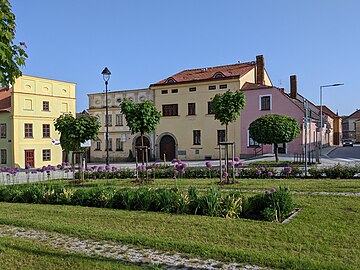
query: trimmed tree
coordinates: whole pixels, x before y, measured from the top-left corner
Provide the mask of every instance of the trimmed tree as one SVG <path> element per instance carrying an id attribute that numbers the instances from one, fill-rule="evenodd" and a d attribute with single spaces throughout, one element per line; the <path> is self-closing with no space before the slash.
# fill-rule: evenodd
<path id="1" fill-rule="evenodd" d="M 252 122 L 249 127 L 249 133 L 250 137 L 259 143 L 266 144 L 274 144 L 274 149 L 276 162 L 280 161 L 279 160 L 278 155 L 278 143 L 288 143 L 292 141 L 297 138 L 300 134 L 300 126 L 297 121 L 293 118 L 288 116 L 273 114 L 269 114 L 261 117 Z"/>
<path id="2" fill-rule="evenodd" d="M 93 140 L 97 139 L 98 134 L 100 126 L 98 119 L 96 117 L 88 115 L 82 115 L 78 118 L 74 118 L 71 113 L 69 114 L 64 114 L 54 120 L 55 130 L 60 133 L 60 143 L 63 150 L 67 153 L 74 151 L 81 151 L 82 149 L 80 146 L 80 144 L 88 140 Z"/>
<path id="3" fill-rule="evenodd" d="M 132 101 L 124 98 L 121 102 L 120 107 L 121 111 L 124 115 L 128 126 L 132 134 L 139 133 L 141 134 L 141 146 L 143 150 L 144 144 L 144 134 L 153 132 L 156 128 L 160 121 L 161 113 L 157 111 L 155 106 L 153 102 L 148 100 L 144 101 L 140 103 L 135 103 Z M 144 151 L 142 151 L 142 163 L 144 163 Z"/>
<path id="4" fill-rule="evenodd" d="M 245 107 L 246 101 L 245 95 L 241 91 L 237 91 L 233 92 L 229 90 L 222 94 L 216 94 L 212 100 L 212 111 L 215 115 L 215 119 L 220 121 L 221 125 L 225 125 L 225 141 L 228 142 L 228 127 L 229 123 L 235 122 L 240 115 L 241 110 Z M 228 172 L 228 162 L 229 158 L 228 149 L 228 145 L 226 145 L 225 150 L 226 161 L 225 159 L 226 167 L 226 172 Z M 228 173 L 226 179 L 228 183 Z"/>
<path id="5" fill-rule="evenodd" d="M 20 45 L 15 45 L 13 41 L 15 37 L 16 28 L 15 19 L 15 15 L 11 11 L 11 5 L 8 0 L 0 0 L 0 15 L 1 13 L 0 27 L 0 85 L 8 87 L 15 82 L 15 79 L 21 76 L 22 72 L 20 71 L 19 67 L 25 65 L 25 61 L 28 56 L 23 48 L 23 47 L 27 48 L 24 42 L 20 42 Z"/>

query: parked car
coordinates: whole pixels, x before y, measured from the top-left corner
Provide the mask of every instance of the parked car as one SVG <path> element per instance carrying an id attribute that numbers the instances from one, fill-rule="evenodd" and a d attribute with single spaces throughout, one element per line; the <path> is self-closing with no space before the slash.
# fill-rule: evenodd
<path id="1" fill-rule="evenodd" d="M 353 146 L 353 141 L 350 139 L 344 139 L 343 142 L 343 147 L 348 146 L 354 147 Z"/>

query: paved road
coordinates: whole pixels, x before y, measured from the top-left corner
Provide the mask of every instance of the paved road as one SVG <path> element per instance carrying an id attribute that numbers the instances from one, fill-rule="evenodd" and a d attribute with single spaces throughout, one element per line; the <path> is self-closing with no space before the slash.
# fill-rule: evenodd
<path id="1" fill-rule="evenodd" d="M 331 158 L 337 158 L 348 159 L 352 160 L 357 159 L 360 161 L 360 145 L 358 144 L 357 144 L 352 147 L 339 147 L 335 149 L 327 155 Z"/>

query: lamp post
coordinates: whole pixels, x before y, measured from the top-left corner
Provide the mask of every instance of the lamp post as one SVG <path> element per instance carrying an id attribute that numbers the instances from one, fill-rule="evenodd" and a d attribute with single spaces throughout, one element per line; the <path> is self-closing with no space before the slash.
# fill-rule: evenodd
<path id="1" fill-rule="evenodd" d="M 323 104 L 322 99 L 323 93 L 322 95 L 323 88 L 331 87 L 335 87 L 345 85 L 341 83 L 335 83 L 337 84 L 326 85 L 320 86 L 320 156 L 322 153 L 322 138 L 323 120 Z"/>
<path id="2" fill-rule="evenodd" d="M 106 110 L 105 122 L 106 128 L 106 150 L 106 165 L 109 165 L 109 140 L 108 121 L 108 82 L 110 78 L 111 73 L 107 67 L 106 66 L 102 72 L 103 78 L 103 79 L 105 83 L 106 91 L 105 98 L 106 106 L 105 104 Z"/>

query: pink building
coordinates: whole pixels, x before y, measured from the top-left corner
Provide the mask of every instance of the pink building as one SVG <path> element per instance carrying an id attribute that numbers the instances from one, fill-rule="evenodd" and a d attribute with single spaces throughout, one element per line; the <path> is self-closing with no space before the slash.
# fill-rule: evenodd
<path id="1" fill-rule="evenodd" d="M 304 101 L 304 97 L 297 93 L 297 88 L 296 75 L 290 76 L 291 88 L 290 93 L 286 93 L 284 89 L 250 83 L 245 83 L 241 90 L 243 91 L 246 97 L 246 105 L 244 109 L 241 113 L 241 153 L 242 157 L 247 157 L 269 153 L 273 153 L 273 145 L 260 145 L 249 136 L 249 125 L 255 120 L 263 115 L 274 114 L 286 115 L 295 118 L 301 126 L 301 135 L 293 141 L 287 144 L 279 145 L 279 153 L 300 154 L 304 153 L 305 137 L 305 127 L 304 122 L 305 116 Z M 307 143 L 309 151 L 314 150 L 318 140 L 318 134 L 316 125 L 319 121 L 319 111 L 314 104 L 308 101 L 308 116 L 309 122 L 308 126 Z"/>

